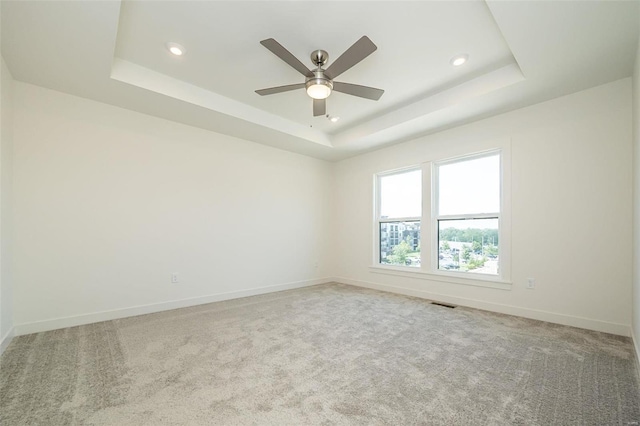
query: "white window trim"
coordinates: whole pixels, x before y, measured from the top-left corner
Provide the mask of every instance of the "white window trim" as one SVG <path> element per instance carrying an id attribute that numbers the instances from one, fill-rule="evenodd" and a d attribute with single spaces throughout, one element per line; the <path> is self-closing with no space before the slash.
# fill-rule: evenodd
<path id="1" fill-rule="evenodd" d="M 423 216 L 395 218 L 381 218 L 380 179 L 384 177 L 419 170 L 421 170 L 421 166 L 415 166 L 406 167 L 380 173 L 374 175 L 374 203 L 375 201 L 374 218 L 373 222 L 374 224 L 374 256 L 373 256 L 375 264 L 382 266 L 389 266 L 381 264 L 380 253 L 380 224 L 383 223 L 413 221 L 419 221 L 422 229 L 423 219 L 424 213 Z M 403 266 L 400 268 L 408 268 L 417 270 L 421 269 L 414 266 Z M 424 190 L 421 195 L 424 199 Z M 421 242 L 422 240 L 422 230 L 421 231 Z"/>
<path id="2" fill-rule="evenodd" d="M 369 267 L 370 272 L 374 273 L 433 281 L 473 286 L 492 288 L 506 290 L 512 290 L 512 283 L 509 281 L 501 280 L 492 275 L 474 275 L 469 278 L 469 274 L 448 272 L 445 271 L 433 272 L 424 271 L 419 268 L 378 264 Z"/>
<path id="3" fill-rule="evenodd" d="M 480 149 L 474 152 L 428 161 L 419 165 L 415 165 L 379 173 L 374 175 L 374 227 L 373 264 L 369 268 L 371 272 L 427 280 L 508 290 L 512 289 L 511 274 L 511 143 L 509 138 L 495 144 L 489 149 Z M 438 270 L 434 250 L 437 243 L 437 222 L 434 218 L 435 198 L 435 191 L 432 183 L 435 175 L 434 164 L 442 165 L 448 162 L 457 162 L 489 155 L 492 153 L 500 153 L 500 163 L 501 203 L 499 217 L 499 252 L 500 266 L 499 275 L 491 275 L 471 274 L 464 272 L 446 271 Z M 380 263 L 380 242 L 379 238 L 380 208 L 380 191 L 379 178 L 386 176 L 418 169 L 422 169 L 422 217 L 417 219 L 421 221 L 421 264 L 419 268 L 407 266 L 384 265 Z M 415 220 L 417 218 L 395 218 L 390 221 Z M 482 215 L 469 215 L 477 218 Z"/>
<path id="4" fill-rule="evenodd" d="M 468 277 L 470 273 L 466 272 L 446 271 L 438 269 L 438 258 L 439 252 L 437 249 L 439 243 L 438 232 L 438 221 L 450 219 L 456 220 L 469 219 L 497 218 L 499 222 L 499 250 L 502 246 L 501 241 L 502 232 L 500 232 L 502 204 L 502 149 L 494 149 L 481 152 L 448 159 L 432 163 L 431 167 L 432 183 L 431 190 L 432 206 L 430 218 L 431 231 L 430 234 L 430 247 L 433 248 L 431 262 L 431 271 L 438 274 L 443 273 L 452 276 L 461 276 Z M 499 155 L 500 161 L 500 198 L 501 202 L 500 211 L 496 212 L 469 214 L 443 215 L 438 215 L 439 207 L 438 203 L 439 179 L 439 174 L 438 170 L 441 166 L 460 163 L 488 157 L 488 156 Z M 494 280 L 503 281 L 502 262 L 502 258 L 499 251 L 500 267 L 500 272 L 496 275 L 478 275 L 478 278 L 489 276 Z"/>

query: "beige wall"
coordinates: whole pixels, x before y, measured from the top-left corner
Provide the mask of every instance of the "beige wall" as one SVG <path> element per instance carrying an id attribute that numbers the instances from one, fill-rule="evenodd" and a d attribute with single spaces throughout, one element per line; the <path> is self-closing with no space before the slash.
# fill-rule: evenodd
<path id="1" fill-rule="evenodd" d="M 336 274 L 343 282 L 402 292 L 449 302 L 621 334 L 628 334 L 631 321 L 632 239 L 631 235 L 632 155 L 631 114 L 631 78 L 615 82 L 343 161 L 336 165 L 336 233 L 339 237 Z M 456 284 L 434 280 L 427 277 L 414 278 L 380 274 L 369 268 L 373 262 L 373 177 L 375 173 L 488 148 L 506 139 L 511 141 L 512 167 L 512 253 L 511 257 L 512 287 L 508 290 Z M 524 288 L 527 277 L 536 278 L 536 288 L 531 290 Z"/>
<path id="2" fill-rule="evenodd" d="M 336 165 L 14 81 L 14 174 L 14 321 L 18 334 L 236 296 L 319 282 L 333 276 L 345 282 L 419 295 L 423 297 L 627 335 L 632 319 L 632 158 L 631 105 L 632 79 L 626 79 L 336 163 Z M 475 150 L 506 139 L 511 140 L 512 168 L 512 288 L 504 290 L 374 273 L 371 269 L 373 246 L 373 173 Z M 537 289 L 525 290 L 526 277 L 535 277 Z M 172 272 L 179 272 L 180 284 L 169 283 Z"/>
<path id="3" fill-rule="evenodd" d="M 309 284 L 329 275 L 329 208 L 331 164 L 310 158 L 18 82 L 14 93 L 15 271 L 15 323 L 18 334 L 33 331 L 209 301 L 222 297 L 238 297 L 266 287 Z M 180 284 L 170 283 L 173 272 L 179 273 Z"/>
<path id="4" fill-rule="evenodd" d="M 640 359 L 640 41 L 637 49 L 633 78 L 633 114 L 632 118 L 633 134 L 633 234 L 633 293 L 632 297 L 633 309 L 633 317 L 632 322 L 634 343 L 636 348 L 636 354 Z"/>
<path id="5" fill-rule="evenodd" d="M 12 158 L 13 122 L 12 93 L 13 79 L 3 59 L 0 58 L 0 179 L 0 352 L 8 343 L 13 326 L 13 283 L 11 271 L 11 237 L 12 229 L 11 225 L 12 207 Z"/>

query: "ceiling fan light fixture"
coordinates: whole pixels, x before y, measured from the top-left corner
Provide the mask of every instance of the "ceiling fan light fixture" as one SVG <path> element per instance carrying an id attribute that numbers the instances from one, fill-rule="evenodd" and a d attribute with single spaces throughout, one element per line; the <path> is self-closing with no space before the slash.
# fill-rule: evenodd
<path id="1" fill-rule="evenodd" d="M 305 86 L 307 93 L 311 98 L 320 100 L 325 99 L 331 94 L 333 88 L 333 84 L 330 80 L 323 78 L 312 78 L 307 81 Z"/>
<path id="2" fill-rule="evenodd" d="M 327 85 L 321 84 L 314 84 L 307 87 L 307 93 L 311 98 L 320 100 L 325 99 L 331 94 L 331 89 Z"/>

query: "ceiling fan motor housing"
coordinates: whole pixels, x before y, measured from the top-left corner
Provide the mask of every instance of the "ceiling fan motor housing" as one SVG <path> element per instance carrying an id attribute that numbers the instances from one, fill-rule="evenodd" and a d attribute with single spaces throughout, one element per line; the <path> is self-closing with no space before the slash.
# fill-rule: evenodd
<path id="1" fill-rule="evenodd" d="M 321 70 L 313 71 L 314 76 L 306 78 L 305 84 L 305 88 L 308 88 L 313 85 L 322 85 L 327 86 L 331 89 L 333 89 L 333 83 L 331 79 L 327 78 L 324 74 L 324 70 L 320 69 Z"/>

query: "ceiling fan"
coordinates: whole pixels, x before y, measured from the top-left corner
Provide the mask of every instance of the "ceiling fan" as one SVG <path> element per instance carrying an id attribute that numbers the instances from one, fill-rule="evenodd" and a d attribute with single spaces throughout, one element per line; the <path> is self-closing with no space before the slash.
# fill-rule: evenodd
<path id="1" fill-rule="evenodd" d="M 313 116 L 321 116 L 326 114 L 326 98 L 334 91 L 377 101 L 383 94 L 385 90 L 370 87 L 333 81 L 334 79 L 364 59 L 378 48 L 367 36 L 363 36 L 331 64 L 326 70 L 322 68 L 328 61 L 328 53 L 323 50 L 316 50 L 311 53 L 311 61 L 316 67 L 313 71 L 309 69 L 291 53 L 275 40 L 271 38 L 259 42 L 285 62 L 305 76 L 305 82 L 301 83 L 256 90 L 257 94 L 264 96 L 304 88 L 313 100 Z"/>

